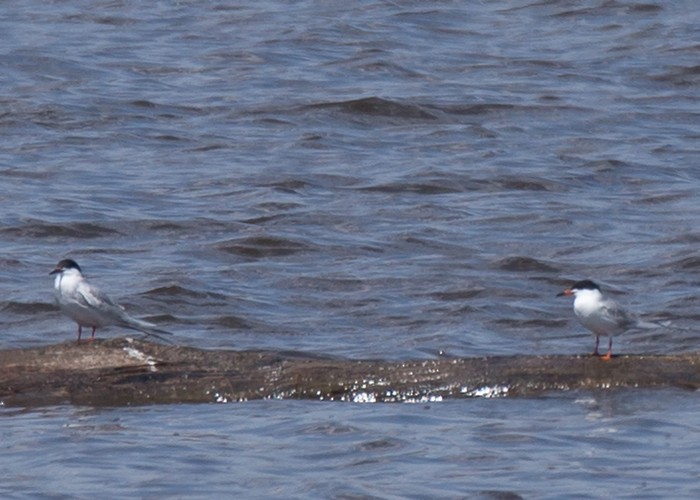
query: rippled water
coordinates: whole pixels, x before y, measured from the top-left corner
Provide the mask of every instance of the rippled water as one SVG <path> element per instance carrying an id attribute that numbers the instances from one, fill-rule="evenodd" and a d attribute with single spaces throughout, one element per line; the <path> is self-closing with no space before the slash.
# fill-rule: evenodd
<path id="1" fill-rule="evenodd" d="M 46 4 L 31 1 L 5 5 L 0 27 L 5 42 L 0 50 L 0 200 L 4 209 L 0 229 L 0 315 L 4 348 L 52 343 L 74 338 L 74 325 L 53 307 L 48 272 L 61 257 L 73 256 L 93 280 L 135 314 L 176 332 L 179 342 L 201 347 L 290 349 L 359 358 L 395 358 L 589 352 L 594 339 L 573 321 L 570 301 L 553 297 L 573 279 L 595 278 L 622 302 L 653 319 L 669 319 L 686 330 L 623 336 L 616 343 L 616 353 L 660 353 L 696 350 L 700 172 L 698 165 L 698 11 L 695 2 L 414 2 L 410 3 L 258 2 L 237 6 L 214 2 L 139 4 L 83 1 Z M 595 436 L 599 423 L 567 425 L 572 410 L 578 423 L 589 422 L 576 396 L 548 399 L 449 403 L 429 408 L 397 406 L 372 408 L 304 403 L 263 403 L 216 410 L 188 407 L 90 412 L 71 408 L 6 415 L 7 449 L 59 482 L 67 440 L 81 481 L 61 485 L 68 495 L 87 496 L 117 472 L 136 474 L 129 452 L 148 450 L 152 476 L 132 480 L 130 493 L 173 494 L 158 477 L 173 481 L 172 470 L 197 474 L 182 491 L 197 496 L 194 485 L 207 484 L 216 493 L 243 487 L 254 495 L 381 496 L 421 496 L 491 495 L 490 490 L 540 497 L 574 491 L 591 495 L 589 477 L 630 494 L 656 496 L 697 463 L 689 445 L 698 443 L 694 419 L 695 393 L 657 392 L 604 394 L 615 439 Z M 352 464 L 364 464 L 337 488 L 318 485 L 308 470 L 318 468 L 336 480 Z M 185 450 L 166 448 L 172 434 L 153 427 L 153 419 L 170 421 L 179 436 L 192 436 Z M 640 468 L 640 454 L 657 475 L 638 474 L 648 485 L 634 490 L 627 471 Z M 476 438 L 473 429 L 486 429 L 493 417 L 507 444 Z M 473 443 L 481 445 L 476 468 L 490 473 L 475 484 L 462 475 L 474 470 Z M 251 427 L 229 422 L 236 436 L 219 429 L 220 419 L 256 419 Z M 650 435 L 670 454 L 642 453 Z M 561 458 L 583 457 L 575 469 L 555 469 Z M 228 472 L 252 478 L 249 483 L 227 482 Z M 531 437 L 550 430 L 556 422 L 558 438 Z M 89 469 L 95 454 L 107 454 L 97 470 Z M 535 477 L 527 453 L 544 465 Z M 385 442 L 375 455 L 361 443 Z M 543 479 L 562 474 L 554 492 Z M 338 425 L 347 432 L 303 430 Z M 311 434 L 331 449 L 316 452 Z M 425 482 L 394 480 L 425 473 Z M 236 468 L 218 455 L 237 454 Z M 692 480 L 682 492 L 697 497 Z M 305 467 L 288 468 L 301 456 Z M 226 434 L 222 447 L 210 445 Z M 413 437 L 400 436 L 407 425 Z"/>
<path id="2" fill-rule="evenodd" d="M 700 493 L 697 454 L 697 425 L 698 399 L 680 391 L 651 392 L 644 397 L 629 391 L 590 395 L 578 394 L 531 400 L 508 399 L 442 403 L 434 405 L 357 405 L 293 401 L 255 402 L 237 405 L 157 407 L 100 411 L 83 408 L 53 408 L 30 412 L 0 412 L 3 455 L 14 457 L 4 465 L 0 491 L 6 499 L 20 491 L 29 498 L 66 496 L 95 497 L 108 491 L 125 498 L 477 498 L 490 499 L 587 497 L 642 498 L 695 498 Z M 668 413 L 668 405 L 685 410 Z"/>

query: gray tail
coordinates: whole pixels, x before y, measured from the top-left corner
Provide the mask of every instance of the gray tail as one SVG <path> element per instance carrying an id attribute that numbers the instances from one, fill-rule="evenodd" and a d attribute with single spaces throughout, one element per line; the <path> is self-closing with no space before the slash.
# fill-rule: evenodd
<path id="1" fill-rule="evenodd" d="M 123 327 L 138 331 L 148 336 L 151 336 L 159 339 L 167 343 L 172 343 L 172 341 L 162 336 L 165 335 L 173 336 L 173 333 L 159 328 L 155 325 L 151 323 L 133 318 L 129 317 L 120 325 Z"/>
<path id="2" fill-rule="evenodd" d="M 643 329 L 653 329 L 664 328 L 668 327 L 670 323 L 666 322 L 661 322 L 642 320 L 640 319 L 635 326 L 636 328 Z"/>
<path id="3" fill-rule="evenodd" d="M 636 327 L 640 329 L 657 329 L 661 328 L 669 330 L 680 331 L 691 331 L 688 329 L 674 325 L 670 320 L 651 321 L 643 320 L 639 320 Z"/>

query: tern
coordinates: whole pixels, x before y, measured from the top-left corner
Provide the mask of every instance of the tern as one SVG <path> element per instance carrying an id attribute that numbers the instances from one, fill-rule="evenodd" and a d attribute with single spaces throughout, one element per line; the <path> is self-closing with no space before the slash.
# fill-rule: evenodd
<path id="1" fill-rule="evenodd" d="M 612 357 L 612 348 L 613 336 L 631 329 L 648 328 L 658 328 L 662 325 L 642 321 L 633 313 L 626 310 L 616 302 L 603 294 L 597 284 L 587 279 L 575 283 L 556 296 L 575 296 L 573 306 L 574 312 L 581 324 L 595 335 L 596 339 L 593 355 L 599 356 L 598 348 L 600 336 L 608 336 L 608 352 L 600 358 L 609 361 Z"/>
<path id="2" fill-rule="evenodd" d="M 171 333 L 157 328 L 154 324 L 134 318 L 127 314 L 123 307 L 114 302 L 105 294 L 86 280 L 79 265 L 73 259 L 62 259 L 49 274 L 55 275 L 54 282 L 56 301 L 62 312 L 78 324 L 78 335 L 77 340 L 81 341 L 82 327 L 92 327 L 91 341 L 95 338 L 95 332 L 97 328 L 112 325 L 139 331 L 145 334 L 164 340 L 159 334 L 171 335 Z"/>

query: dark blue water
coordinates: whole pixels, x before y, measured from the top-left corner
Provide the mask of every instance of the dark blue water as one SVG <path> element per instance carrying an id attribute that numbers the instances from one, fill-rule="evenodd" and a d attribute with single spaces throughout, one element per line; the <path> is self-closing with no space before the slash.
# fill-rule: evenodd
<path id="1" fill-rule="evenodd" d="M 429 358 L 441 353 L 458 356 L 589 352 L 594 340 L 573 318 L 570 301 L 554 296 L 574 279 L 593 278 L 617 299 L 649 319 L 670 320 L 685 329 L 624 335 L 614 344 L 618 353 L 673 353 L 697 350 L 698 210 L 700 203 L 698 12 L 695 2 L 415 2 L 411 3 L 255 2 L 243 6 L 212 2 L 139 4 L 85 1 L 54 3 L 23 2 L 2 7 L 0 61 L 0 316 L 4 348 L 49 344 L 73 339 L 76 326 L 54 308 L 48 274 L 60 257 L 74 257 L 92 280 L 134 314 L 175 332 L 180 343 L 201 347 L 287 349 L 358 358 Z M 455 401 L 430 405 L 345 405 L 298 402 L 96 410 L 67 407 L 4 413 L 3 496 L 93 497 L 108 485 L 114 495 L 153 497 L 370 497 L 522 497 L 697 496 L 697 394 L 672 391 L 616 391 L 529 399 Z M 124 334 L 109 328 L 99 336 Z"/>
<path id="2" fill-rule="evenodd" d="M 108 411 L 63 407 L 28 412 L 2 411 L 3 479 L 0 491 L 4 498 L 87 498 L 104 495 L 128 498 L 478 498 L 490 499 L 536 498 L 692 498 L 698 495 L 697 422 L 685 418 L 700 410 L 696 396 L 683 392 L 619 393 L 575 394 L 537 399 L 480 399 L 425 405 L 365 405 L 288 401 L 272 401 L 230 405 L 149 407 Z M 669 406 L 686 412 L 669 412 Z"/>

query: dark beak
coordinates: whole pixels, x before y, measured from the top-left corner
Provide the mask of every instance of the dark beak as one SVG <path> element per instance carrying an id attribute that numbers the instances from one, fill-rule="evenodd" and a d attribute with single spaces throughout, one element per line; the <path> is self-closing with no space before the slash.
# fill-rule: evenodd
<path id="1" fill-rule="evenodd" d="M 54 274 L 59 273 L 63 270 L 59 268 L 56 268 L 50 272 L 49 275 L 53 275 Z"/>

